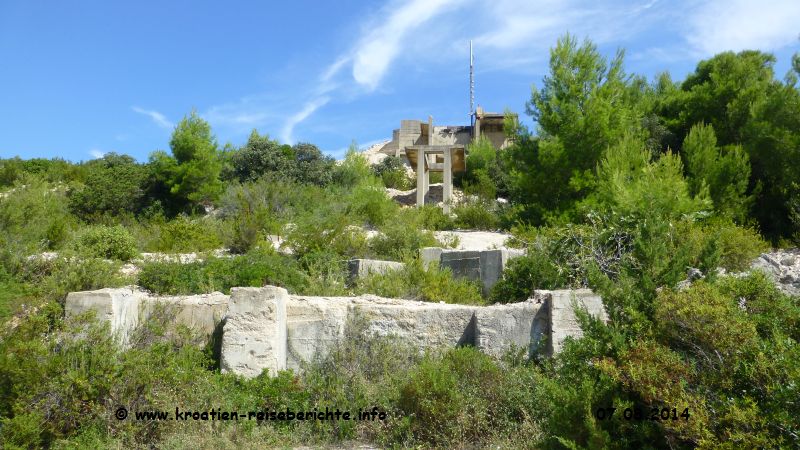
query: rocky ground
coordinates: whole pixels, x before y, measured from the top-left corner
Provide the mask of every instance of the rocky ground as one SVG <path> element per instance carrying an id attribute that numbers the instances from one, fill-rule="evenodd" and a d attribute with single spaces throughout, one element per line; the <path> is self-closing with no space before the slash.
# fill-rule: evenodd
<path id="1" fill-rule="evenodd" d="M 781 290 L 788 294 L 796 296 L 800 296 L 800 248 L 788 249 L 778 250 L 760 255 L 750 266 L 754 269 L 761 270 L 765 272 L 773 278 Z"/>
<path id="2" fill-rule="evenodd" d="M 416 188 L 407 191 L 403 191 L 391 188 L 386 188 L 387 195 L 403 206 L 416 206 Z M 426 204 L 433 204 L 438 206 L 442 206 L 443 200 L 443 185 L 440 183 L 430 184 L 428 193 L 426 194 L 425 201 Z M 453 204 L 463 202 L 464 195 L 460 190 L 453 188 Z"/>

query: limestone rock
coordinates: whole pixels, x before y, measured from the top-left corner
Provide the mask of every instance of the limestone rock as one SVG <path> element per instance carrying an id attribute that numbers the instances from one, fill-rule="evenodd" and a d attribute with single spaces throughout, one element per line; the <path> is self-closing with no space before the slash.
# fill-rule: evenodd
<path id="1" fill-rule="evenodd" d="M 763 253 L 751 264 L 751 268 L 755 270 L 760 270 L 766 273 L 775 281 L 778 288 L 789 295 L 800 296 L 800 249 L 792 249 L 778 250 L 768 253 Z"/>

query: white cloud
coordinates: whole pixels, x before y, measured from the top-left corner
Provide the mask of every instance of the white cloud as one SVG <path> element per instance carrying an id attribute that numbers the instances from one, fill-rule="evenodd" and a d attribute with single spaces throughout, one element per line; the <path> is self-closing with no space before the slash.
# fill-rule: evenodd
<path id="1" fill-rule="evenodd" d="M 698 55 L 702 57 L 729 50 L 738 51 L 747 49 L 774 50 L 796 43 L 800 32 L 800 0 L 773 0 L 769 2 L 746 0 L 714 0 L 694 10 L 689 18 L 685 37 Z"/>
<path id="2" fill-rule="evenodd" d="M 352 74 L 355 81 L 371 91 L 376 88 L 386 73 L 390 65 L 402 50 L 402 46 L 410 33 L 422 27 L 433 18 L 450 9 L 454 9 L 463 0 L 412 0 L 405 3 L 391 3 L 389 7 L 394 8 L 387 18 L 380 24 L 374 26 L 359 39 L 359 43 L 353 51 L 353 63 Z M 423 38 L 427 30 L 423 30 L 420 34 Z"/>
<path id="3" fill-rule="evenodd" d="M 174 128 L 174 124 L 167 119 L 163 114 L 157 111 L 153 110 L 147 110 L 133 105 L 132 110 L 135 112 L 150 117 L 158 126 L 166 129 L 170 129 Z"/>
<path id="4" fill-rule="evenodd" d="M 294 143 L 293 135 L 294 127 L 306 119 L 318 109 L 326 104 L 330 101 L 330 97 L 320 97 L 308 102 L 301 110 L 288 118 L 283 127 L 281 135 L 282 141 L 286 143 Z"/>
<path id="5" fill-rule="evenodd" d="M 88 152 L 94 159 L 98 159 L 103 157 L 103 156 L 107 153 L 103 151 L 98 149 L 92 149 Z"/>

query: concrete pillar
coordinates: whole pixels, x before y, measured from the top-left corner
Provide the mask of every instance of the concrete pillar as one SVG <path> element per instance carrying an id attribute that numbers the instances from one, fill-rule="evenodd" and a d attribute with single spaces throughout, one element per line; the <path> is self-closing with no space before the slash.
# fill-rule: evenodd
<path id="1" fill-rule="evenodd" d="M 444 151 L 443 186 L 443 210 L 446 215 L 450 212 L 450 201 L 452 197 L 452 148 L 449 148 Z"/>
<path id="2" fill-rule="evenodd" d="M 426 162 L 424 150 L 419 149 L 417 155 L 417 206 L 420 207 L 424 205 L 424 200 L 426 192 L 427 186 L 426 179 L 427 177 Z"/>
<path id="3" fill-rule="evenodd" d="M 426 168 L 424 175 L 424 191 L 423 189 L 425 196 L 429 192 L 430 180 L 430 171 Z M 428 160 L 429 155 L 425 155 L 426 163 Z"/>
<path id="4" fill-rule="evenodd" d="M 286 306 L 289 296 L 285 289 L 272 286 L 267 286 L 262 288 L 242 287 L 231 289 L 231 295 L 228 307 L 226 323 L 223 327 L 221 366 L 222 372 L 232 372 L 250 378 L 257 376 L 265 369 L 273 376 L 286 368 L 287 328 L 287 317 Z"/>

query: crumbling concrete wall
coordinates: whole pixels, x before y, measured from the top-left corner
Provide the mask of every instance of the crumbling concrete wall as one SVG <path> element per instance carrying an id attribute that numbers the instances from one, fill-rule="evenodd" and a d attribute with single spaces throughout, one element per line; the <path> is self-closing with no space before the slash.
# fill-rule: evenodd
<path id="1" fill-rule="evenodd" d="M 455 277 L 462 277 L 481 282 L 483 295 L 488 295 L 494 285 L 501 279 L 503 271 L 510 259 L 524 255 L 524 250 L 506 248 L 483 250 L 459 250 L 443 249 L 435 247 L 427 247 L 420 250 L 420 257 L 424 265 L 437 264 L 442 268 L 448 268 Z"/>
<path id="2" fill-rule="evenodd" d="M 147 293 L 131 287 L 124 288 L 109 288 L 91 291 L 69 293 L 65 301 L 65 315 L 69 317 L 92 311 L 99 320 L 108 322 L 112 331 L 118 338 L 123 347 L 127 347 L 133 332 L 138 325 L 149 317 L 159 304 L 167 305 L 175 315 L 175 321 L 198 331 L 208 337 L 212 335 L 228 309 L 228 296 L 218 292 L 207 294 L 184 296 L 152 296 Z"/>
<path id="3" fill-rule="evenodd" d="M 560 353 L 565 340 L 569 337 L 578 338 L 583 336 L 576 313 L 576 309 L 583 309 L 591 316 L 607 321 L 608 317 L 600 296 L 595 294 L 590 289 L 580 289 L 576 290 L 538 290 L 534 292 L 534 299 L 540 302 L 547 303 L 549 311 L 549 355 Z"/>
<path id="4" fill-rule="evenodd" d="M 289 299 L 288 292 L 283 288 L 269 286 L 261 288 L 233 288 L 228 306 L 226 320 L 223 330 L 221 357 L 220 365 L 223 372 L 231 372 L 248 377 L 254 377 L 266 370 L 272 375 L 286 368 L 287 325 L 287 311 L 286 306 Z"/>
<path id="5" fill-rule="evenodd" d="M 70 293 L 65 306 L 68 316 L 94 309 L 100 319 L 111 322 L 112 330 L 122 336 L 124 345 L 137 325 L 148 316 L 151 306 L 160 301 L 179 306 L 175 321 L 200 328 L 209 335 L 222 322 L 221 370 L 252 378 L 265 371 L 274 374 L 286 368 L 300 370 L 304 363 L 327 354 L 331 346 L 346 335 L 348 325 L 357 317 L 367 325 L 361 340 L 375 336 L 397 336 L 421 350 L 469 345 L 498 358 L 513 347 L 522 348 L 529 356 L 538 351 L 549 355 L 560 350 L 567 336 L 580 336 L 581 332 L 573 307 L 586 307 L 591 315 L 605 319 L 601 298 L 586 290 L 537 291 L 532 299 L 520 303 L 486 306 L 456 305 L 384 298 L 368 295 L 357 297 L 329 297 L 291 296 L 282 288 L 269 286 L 261 288 L 233 288 L 230 297 L 221 294 L 175 297 L 157 297 L 129 288 Z"/>
<path id="6" fill-rule="evenodd" d="M 394 271 L 403 269 L 406 265 L 400 262 L 369 259 L 353 259 L 348 261 L 348 275 L 351 282 L 359 278 L 365 277 L 371 274 L 385 274 Z"/>

